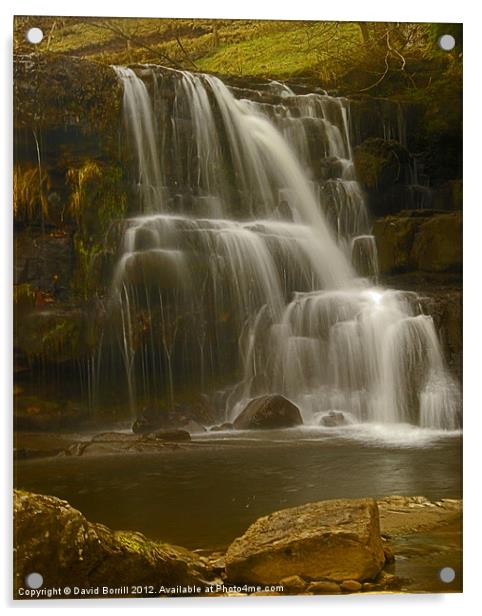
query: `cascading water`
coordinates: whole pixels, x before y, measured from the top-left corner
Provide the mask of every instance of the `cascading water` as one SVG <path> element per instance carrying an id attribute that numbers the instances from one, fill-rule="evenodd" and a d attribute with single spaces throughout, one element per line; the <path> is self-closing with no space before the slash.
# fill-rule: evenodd
<path id="1" fill-rule="evenodd" d="M 315 423 L 320 413 L 339 409 L 357 421 L 392 423 L 404 422 L 431 428 L 453 429 L 459 426 L 459 391 L 446 369 L 432 318 L 422 314 L 416 294 L 376 287 L 377 253 L 361 188 L 357 184 L 352 157 L 349 100 L 321 94 L 296 95 L 285 85 L 273 81 L 261 90 L 248 92 L 229 87 L 213 76 L 149 67 L 138 69 L 114 68 L 123 84 L 126 131 L 137 161 L 138 215 L 125 220 L 121 255 L 117 264 L 112 287 L 113 303 L 120 309 L 121 341 L 132 407 L 135 411 L 138 398 L 154 397 L 167 389 L 172 403 L 180 374 L 206 392 L 217 382 L 232 380 L 221 402 L 227 419 L 235 417 L 252 397 L 267 393 L 283 393 L 300 407 L 306 423 Z"/>

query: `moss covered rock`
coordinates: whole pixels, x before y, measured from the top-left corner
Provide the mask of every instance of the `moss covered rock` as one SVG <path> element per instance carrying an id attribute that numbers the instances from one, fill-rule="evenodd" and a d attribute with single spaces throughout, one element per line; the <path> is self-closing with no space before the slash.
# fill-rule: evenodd
<path id="1" fill-rule="evenodd" d="M 462 265 L 462 212 L 444 213 L 423 211 L 403 211 L 395 216 L 389 216 L 375 221 L 373 229 L 377 244 L 379 259 L 380 270 L 382 274 L 413 271 L 432 272 L 460 272 Z"/>
<path id="2" fill-rule="evenodd" d="M 90 356 L 96 341 L 90 330 L 92 325 L 89 315 L 80 308 L 52 305 L 52 306 L 34 310 L 22 317 L 22 325 L 15 328 L 15 348 L 31 359 L 39 358 L 57 363 L 74 360 Z"/>
<path id="3" fill-rule="evenodd" d="M 99 135 L 99 131 L 109 131 L 118 124 L 122 98 L 121 89 L 114 72 L 109 65 L 69 56 L 44 53 L 16 56 L 14 58 L 14 93 L 15 97 L 14 118 L 16 128 L 37 126 L 43 130 L 48 128 L 63 130 L 66 136 L 70 127 L 76 128 L 85 135 Z"/>
<path id="4" fill-rule="evenodd" d="M 460 270 L 462 266 L 462 212 L 453 212 L 455 213 L 442 214 L 431 218 L 422 224 L 416 235 L 412 249 L 412 257 L 415 263 L 416 269 L 423 271 L 443 272 Z"/>
<path id="5" fill-rule="evenodd" d="M 172 586 L 181 585 L 201 585 L 214 581 L 215 577 L 212 571 L 201 557 L 185 549 L 165 543 L 151 541 L 140 533 L 124 531 L 113 531 L 101 524 L 91 523 L 67 502 L 54 497 L 14 490 L 14 582 L 15 592 L 21 587 L 25 587 L 25 577 L 33 571 L 42 574 L 45 587 L 74 586 L 85 588 L 100 586 L 116 587 L 136 585 Z"/>

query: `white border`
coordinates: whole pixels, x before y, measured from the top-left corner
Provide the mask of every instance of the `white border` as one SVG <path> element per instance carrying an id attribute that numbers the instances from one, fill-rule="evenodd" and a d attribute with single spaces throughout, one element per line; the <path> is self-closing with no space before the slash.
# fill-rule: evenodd
<path id="1" fill-rule="evenodd" d="M 99 609 L 158 609 L 177 612 L 186 608 L 201 613 L 228 609 L 236 614 L 247 609 L 258 611 L 272 609 L 282 612 L 302 608 L 308 612 L 341 614 L 392 613 L 454 614 L 455 610 L 466 609 L 469 614 L 478 611 L 478 592 L 480 584 L 480 556 L 477 552 L 481 532 L 476 498 L 480 484 L 480 461 L 475 458 L 481 434 L 480 392 L 476 385 L 481 380 L 480 291 L 481 238 L 480 149 L 480 68 L 479 63 L 481 34 L 476 2 L 468 0 L 446 3 L 436 0 L 401 0 L 395 3 L 378 0 L 348 0 L 326 3 L 301 0 L 285 4 L 278 0 L 244 0 L 236 4 L 218 0 L 182 0 L 174 4 L 143 0 L 127 4 L 95 0 L 87 0 L 75 5 L 58 0 L 3 0 L 0 24 L 2 59 L 0 109 L 2 144 L 0 155 L 0 185 L 2 189 L 0 231 L 2 235 L 0 260 L 2 349 L 0 378 L 4 404 L 0 406 L 3 419 L 1 457 L 5 491 L 2 500 L 2 565 L 0 579 L 2 600 L 6 607 L 19 610 L 84 609 L 94 613 Z M 173 599 L 161 602 L 141 600 L 11 602 L 11 593 L 11 426 L 10 414 L 11 382 L 11 250 L 12 244 L 11 221 L 12 111 L 11 60 L 12 19 L 13 14 L 36 15 L 90 15 L 148 17 L 197 17 L 393 21 L 464 22 L 464 123 L 466 127 L 464 153 L 464 264 L 466 285 L 464 291 L 464 329 L 468 334 L 464 341 L 464 392 L 465 398 L 464 429 L 464 595 L 405 595 L 322 597 L 296 597 L 243 599 Z"/>

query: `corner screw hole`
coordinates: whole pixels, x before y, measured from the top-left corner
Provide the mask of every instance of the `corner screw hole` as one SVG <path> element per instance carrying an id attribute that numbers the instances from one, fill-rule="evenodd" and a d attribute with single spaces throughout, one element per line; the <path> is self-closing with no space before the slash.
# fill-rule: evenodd
<path id="1" fill-rule="evenodd" d="M 26 586 L 31 589 L 39 589 L 43 584 L 43 576 L 39 573 L 35 572 L 31 572 L 33 573 L 28 574 L 25 579 Z"/>
<path id="2" fill-rule="evenodd" d="M 448 34 L 443 34 L 445 35 L 440 36 L 438 40 L 438 44 L 440 48 L 444 51 L 450 51 L 454 48 L 456 43 L 455 39 L 452 35 Z"/>
<path id="3" fill-rule="evenodd" d="M 34 27 L 28 30 L 26 34 L 26 38 L 29 43 L 34 44 L 38 44 L 42 41 L 44 36 L 43 32 L 40 28 Z"/>
<path id="4" fill-rule="evenodd" d="M 451 567 L 445 567 L 440 570 L 439 574 L 441 581 L 448 584 L 454 581 L 456 575 L 454 569 Z"/>

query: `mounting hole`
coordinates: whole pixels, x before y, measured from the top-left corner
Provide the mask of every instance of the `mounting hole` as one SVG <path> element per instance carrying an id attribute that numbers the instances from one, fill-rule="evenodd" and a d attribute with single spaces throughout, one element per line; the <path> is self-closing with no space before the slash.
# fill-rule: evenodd
<path id="1" fill-rule="evenodd" d="M 25 581 L 27 587 L 31 589 L 36 589 L 40 588 L 43 584 L 43 576 L 39 573 L 35 572 L 33 572 L 26 576 Z"/>
<path id="2" fill-rule="evenodd" d="M 26 38 L 29 43 L 34 44 L 39 44 L 42 40 L 44 36 L 43 32 L 40 28 L 34 27 L 28 30 L 26 34 Z"/>
<path id="3" fill-rule="evenodd" d="M 440 36 L 438 40 L 438 44 L 441 49 L 445 51 L 450 51 L 454 48 L 456 43 L 455 39 L 452 35 L 448 34 L 443 34 L 445 35 Z"/>
<path id="4" fill-rule="evenodd" d="M 449 583 L 453 582 L 455 578 L 455 572 L 453 568 L 451 567 L 445 567 L 440 570 L 439 574 L 441 581 L 448 584 Z"/>

